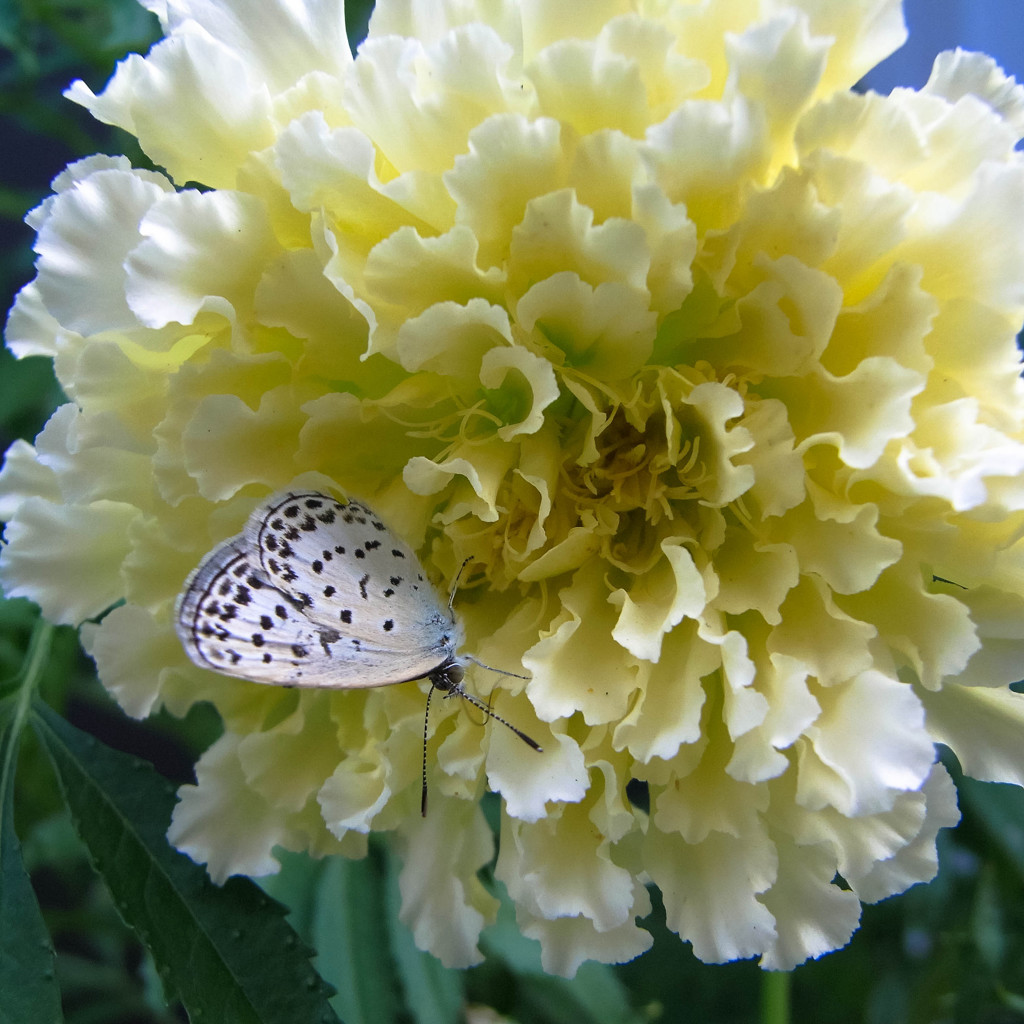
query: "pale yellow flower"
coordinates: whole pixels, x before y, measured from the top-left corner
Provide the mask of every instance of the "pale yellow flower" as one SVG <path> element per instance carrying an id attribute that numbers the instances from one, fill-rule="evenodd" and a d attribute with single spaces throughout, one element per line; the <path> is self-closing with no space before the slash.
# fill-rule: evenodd
<path id="1" fill-rule="evenodd" d="M 0 508 L 10 519 L 0 575 L 7 594 L 33 597 L 50 619 L 82 627 L 104 683 L 131 715 L 212 700 L 226 724 L 179 803 L 170 838 L 219 878 L 276 871 L 273 847 L 361 856 L 369 830 L 390 832 L 403 859 L 402 914 L 419 944 L 450 964 L 472 964 L 496 901 L 476 877 L 495 847 L 478 802 L 488 784 L 503 796 L 497 872 L 550 971 L 572 974 L 583 960 L 624 961 L 647 949 L 648 884 L 660 887 L 669 924 L 708 962 L 747 957 L 783 969 L 843 945 L 858 925 L 860 908 L 934 875 L 936 831 L 958 820 L 954 790 L 934 751 L 945 743 L 973 777 L 1023 784 L 1024 699 L 1009 689 L 1024 661 L 1024 403 L 1016 339 L 1024 314 L 1024 93 L 983 55 L 944 53 L 924 90 L 859 95 L 851 87 L 905 36 L 895 0 L 646 0 L 594 3 L 381 0 L 356 58 L 348 53 L 340 4 L 265 4 L 255 20 L 239 0 L 153 0 L 168 37 L 146 57 L 129 57 L 99 97 L 77 82 L 68 96 L 133 134 L 169 178 L 99 156 L 69 166 L 30 221 L 37 230 L 38 276 L 19 296 L 6 335 L 15 353 L 52 355 L 68 399 L 32 445 L 15 445 L 3 470 Z M 295 483 L 361 498 L 419 551 L 443 594 L 465 558 L 473 561 L 455 602 L 471 652 L 530 681 L 471 671 L 468 685 L 545 747 L 540 756 L 454 701 L 439 702 L 430 747 L 431 814 L 418 816 L 423 685 L 344 693 L 266 688 L 195 669 L 174 637 L 173 603 L 188 572 L 272 491 Z M 649 810 L 626 797 L 631 779 L 647 785 Z"/>

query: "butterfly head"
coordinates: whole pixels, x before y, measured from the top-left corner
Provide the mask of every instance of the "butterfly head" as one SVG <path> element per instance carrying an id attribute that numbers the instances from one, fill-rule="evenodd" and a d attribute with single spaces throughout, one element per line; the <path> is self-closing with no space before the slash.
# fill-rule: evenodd
<path id="1" fill-rule="evenodd" d="M 452 654 L 439 666 L 431 672 L 428 676 L 432 686 L 443 691 L 447 694 L 456 694 L 465 695 L 462 684 L 465 678 L 465 666 Z"/>
<path id="2" fill-rule="evenodd" d="M 427 807 L 427 745 L 430 696 L 435 688 L 441 690 L 448 696 L 458 695 L 484 712 L 487 716 L 496 720 L 514 733 L 529 746 L 538 752 L 542 752 L 541 745 L 497 713 L 487 704 L 466 691 L 463 685 L 465 674 L 464 664 L 453 654 L 447 657 L 445 661 L 426 676 L 432 686 L 428 694 L 424 718 L 421 813 L 425 818 Z M 501 674 L 521 678 L 525 677 L 495 669 L 467 655 L 469 661 Z"/>

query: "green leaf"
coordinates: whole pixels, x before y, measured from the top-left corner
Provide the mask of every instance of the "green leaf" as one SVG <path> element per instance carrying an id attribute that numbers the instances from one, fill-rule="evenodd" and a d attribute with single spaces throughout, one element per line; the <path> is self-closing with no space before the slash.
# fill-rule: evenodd
<path id="1" fill-rule="evenodd" d="M 1007 943 L 1005 933 L 1006 927 L 995 868 L 987 865 L 980 874 L 969 924 L 970 934 L 981 962 L 994 975 L 998 973 L 1005 956 Z"/>
<path id="2" fill-rule="evenodd" d="M 292 924 L 319 951 L 318 970 L 338 990 L 331 1003 L 348 1024 L 379 1024 L 414 1021 L 418 1024 L 443 1024 L 460 1019 L 465 1002 L 463 972 L 446 968 L 433 956 L 416 948 L 410 930 L 400 922 L 399 863 L 382 837 L 371 837 L 368 856 L 358 862 L 335 856 L 317 862 L 304 854 L 282 854 L 282 872 L 262 881 L 263 888 L 290 907 Z"/>
<path id="3" fill-rule="evenodd" d="M 339 990 L 332 1003 L 348 1024 L 381 1024 L 399 1019 L 401 995 L 388 949 L 387 934 L 388 924 L 383 905 L 380 865 L 372 854 L 356 862 L 336 856 L 322 862 L 312 934 L 313 945 L 320 951 L 325 971 L 330 964 L 329 977 Z"/>
<path id="4" fill-rule="evenodd" d="M 339 856 L 317 861 L 300 854 L 283 855 L 281 873 L 263 881 L 264 888 L 289 906 L 297 929 L 319 951 L 317 965 L 324 978 L 338 990 L 330 1002 L 348 1024 L 381 1024 L 408 1019 L 389 946 L 387 910 L 384 901 L 381 863 L 371 847 L 371 855 L 357 862 Z"/>
<path id="5" fill-rule="evenodd" d="M 982 782 L 966 777 L 957 780 L 958 793 L 963 808 L 976 816 L 987 831 L 993 844 L 1001 848 L 1020 878 L 1024 879 L 1024 828 L 1020 825 L 1024 818 L 1024 790 L 1015 785 Z"/>
<path id="6" fill-rule="evenodd" d="M 6 1024 L 49 1024 L 62 1021 L 60 994 L 55 978 L 54 952 L 33 890 L 22 861 L 20 845 L 14 828 L 13 805 L 14 776 L 23 717 L 15 695 L 0 702 L 0 1019 Z"/>
<path id="7" fill-rule="evenodd" d="M 246 878 L 231 878 L 221 889 L 213 885 L 203 869 L 169 847 L 164 837 L 174 800 L 173 788 L 145 762 L 114 751 L 68 724 L 43 704 L 34 705 L 34 727 L 54 766 L 75 825 L 124 920 L 150 950 L 168 995 L 180 997 L 192 1020 L 232 1024 L 335 1024 L 338 1020 L 328 1002 L 329 989 L 308 962 L 310 952 L 283 919 L 284 909 Z"/>

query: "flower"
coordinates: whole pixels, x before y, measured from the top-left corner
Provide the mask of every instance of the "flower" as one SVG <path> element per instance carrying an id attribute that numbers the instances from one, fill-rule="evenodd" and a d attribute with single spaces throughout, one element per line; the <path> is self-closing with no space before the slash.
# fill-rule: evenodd
<path id="1" fill-rule="evenodd" d="M 369 831 L 389 831 L 403 857 L 402 914 L 420 944 L 450 964 L 471 964 L 496 902 L 476 877 L 495 849 L 478 801 L 487 784 L 503 796 L 497 873 L 549 971 L 572 974 L 583 960 L 624 961 L 648 948 L 649 882 L 661 889 L 668 922 L 707 962 L 749 957 L 781 969 L 844 945 L 857 926 L 860 908 L 934 875 L 936 832 L 958 820 L 954 789 L 934 750 L 944 743 L 972 777 L 1024 784 L 1019 744 L 1024 698 L 1011 690 L 1024 650 L 1024 404 L 1016 339 L 1024 313 L 1024 92 L 981 54 L 943 53 L 923 90 L 858 95 L 851 86 L 905 38 L 900 5 L 892 0 L 589 4 L 379 2 L 359 54 L 350 56 L 340 4 L 266 4 L 258 24 L 228 0 L 165 0 L 157 8 L 167 36 L 145 57 L 129 56 L 100 95 L 75 82 L 68 97 L 133 134 L 165 175 L 99 156 L 69 166 L 34 213 L 38 277 L 20 293 L 6 331 L 14 353 L 51 355 L 68 398 L 32 445 L 13 446 L 0 479 L 8 527 L 0 574 L 7 594 L 31 596 L 54 622 L 80 623 L 101 679 L 130 715 L 212 701 L 226 726 L 182 793 L 169 836 L 216 877 L 276 871 L 273 846 L 360 857 Z M 432 721 L 430 816 L 418 816 L 422 686 L 300 693 L 238 681 L 192 667 L 174 636 L 173 603 L 188 572 L 272 491 L 296 483 L 361 498 L 416 548 L 441 588 L 471 559 L 455 603 L 473 653 L 492 666 L 528 669 L 529 682 L 470 669 L 469 685 L 545 747 L 540 756 L 448 700 Z"/>

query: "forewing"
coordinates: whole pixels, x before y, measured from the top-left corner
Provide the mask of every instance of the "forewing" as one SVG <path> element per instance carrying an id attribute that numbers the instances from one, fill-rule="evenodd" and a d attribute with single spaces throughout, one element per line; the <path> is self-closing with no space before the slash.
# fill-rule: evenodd
<path id="1" fill-rule="evenodd" d="M 307 618 L 299 602 L 290 594 L 276 587 L 261 569 L 246 534 L 228 540 L 212 550 L 189 577 L 176 607 L 176 628 L 190 659 L 199 666 L 259 683 L 288 686 L 348 688 L 379 685 L 419 677 L 414 666 L 396 664 L 379 651 L 365 650 L 351 638 Z M 391 678 L 397 669 L 399 678 Z"/>
<path id="2" fill-rule="evenodd" d="M 448 609 L 440 603 L 412 550 L 389 530 L 374 512 L 354 501 L 345 504 L 319 492 L 287 492 L 275 496 L 251 515 L 245 535 L 269 581 L 303 610 L 305 616 L 324 630 L 339 632 L 345 639 L 341 642 L 360 654 L 363 665 L 372 660 L 379 675 L 353 685 L 380 685 L 424 676 L 454 655 L 458 639 L 455 623 Z"/>

